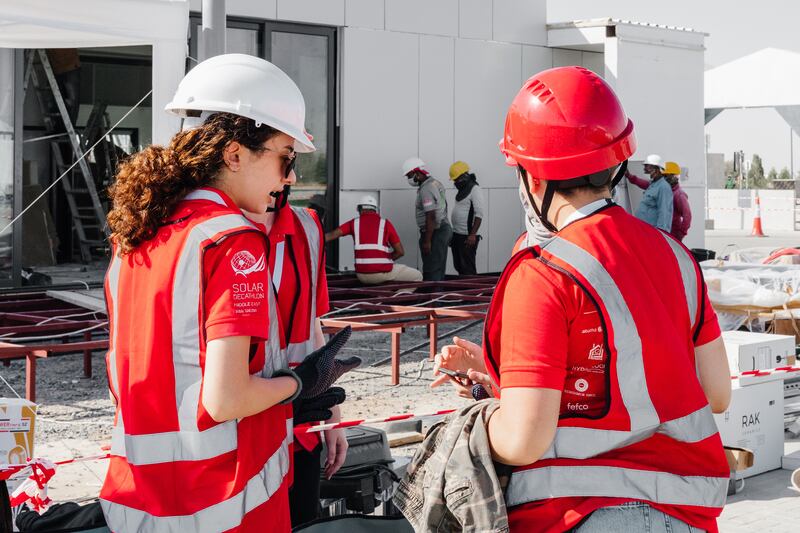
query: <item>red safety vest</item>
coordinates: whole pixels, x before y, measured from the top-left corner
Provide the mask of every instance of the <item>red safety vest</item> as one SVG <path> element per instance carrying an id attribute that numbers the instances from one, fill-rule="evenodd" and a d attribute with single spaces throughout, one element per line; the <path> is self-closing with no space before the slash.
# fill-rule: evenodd
<path id="1" fill-rule="evenodd" d="M 178 531 L 261 531 L 268 520 L 272 531 L 290 530 L 288 503 L 289 444 L 292 431 L 287 416 L 288 406 L 279 405 L 255 415 L 218 424 L 207 414 L 200 400 L 205 353 L 202 257 L 205 251 L 230 235 L 258 230 L 235 209 L 213 198 L 221 196 L 212 190 L 202 189 L 188 195 L 187 200 L 205 200 L 186 218 L 162 227 L 153 240 L 158 246 L 142 245 L 144 263 L 138 266 L 135 255 L 120 257 L 115 252 L 106 277 L 106 294 L 111 332 L 107 362 L 110 388 L 118 400 L 109 468 L 100 499 L 109 527 L 115 531 L 173 532 Z M 263 350 L 258 350 L 250 365 L 250 372 L 269 377 L 275 369 L 288 367 L 280 355 L 265 358 Z M 269 353 L 278 354 L 279 325 L 274 299 L 270 297 Z"/>
<path id="2" fill-rule="evenodd" d="M 291 213 L 302 229 L 307 243 L 309 264 L 305 265 L 294 265 L 299 272 L 302 268 L 309 272 L 310 299 L 309 314 L 303 317 L 296 317 L 297 321 L 305 320 L 303 331 L 308 331 L 308 336 L 303 339 L 298 339 L 292 334 L 289 341 L 285 343 L 284 350 L 291 366 L 301 363 L 305 356 L 314 351 L 314 334 L 316 322 L 317 298 L 317 281 L 320 268 L 324 268 L 324 264 L 320 264 L 321 252 L 320 247 L 323 242 L 323 234 L 315 216 L 307 209 L 291 206 Z M 274 267 L 272 271 L 273 286 L 276 292 L 280 292 L 281 283 L 284 273 L 284 266 L 286 258 L 286 241 L 282 240 L 274 246 Z M 294 330 L 299 329 L 299 324 L 285 324 L 287 334 Z M 298 295 L 302 298 L 306 295 Z"/>
<path id="3" fill-rule="evenodd" d="M 353 228 L 355 267 L 355 272 L 364 274 L 390 272 L 393 268 L 392 249 L 389 245 L 386 228 L 387 220 L 376 214 L 365 214 L 353 219 Z"/>
<path id="4" fill-rule="evenodd" d="M 713 524 L 725 502 L 729 471 L 715 422 L 696 374 L 692 341 L 702 322 L 704 290 L 701 271 L 686 248 L 664 233 L 647 227 L 615 205 L 568 225 L 540 248 L 525 248 L 511 259 L 498 283 L 486 321 L 483 350 L 490 374 L 500 386 L 499 355 L 492 351 L 500 342 L 500 321 L 504 298 L 524 298 L 529 296 L 503 293 L 511 273 L 524 261 L 538 260 L 553 270 L 553 276 L 568 276 L 586 293 L 600 314 L 605 340 L 604 349 L 590 355 L 604 358 L 605 407 L 589 416 L 562 411 L 553 444 L 538 462 L 514 470 L 505 496 L 510 513 L 524 512 L 524 523 L 550 532 L 553 519 L 565 520 L 577 500 L 593 499 L 594 509 L 628 500 L 641 500 L 680 518 L 697 517 L 697 521 Z M 665 338 L 665 326 L 656 319 L 666 314 L 685 317 L 686 327 L 673 337 Z M 586 391 L 594 376 L 568 375 L 564 386 Z M 658 288 L 641 272 L 649 267 L 661 268 Z M 588 354 L 568 352 L 569 365 L 580 366 Z M 648 238 L 633 251 L 619 249 L 619 243 L 639 241 Z M 648 254 L 647 259 L 637 256 L 640 250 Z"/>

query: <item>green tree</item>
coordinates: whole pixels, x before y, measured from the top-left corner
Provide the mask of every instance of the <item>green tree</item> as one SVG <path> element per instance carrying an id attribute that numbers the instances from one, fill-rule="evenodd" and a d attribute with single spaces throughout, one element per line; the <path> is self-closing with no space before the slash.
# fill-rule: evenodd
<path id="1" fill-rule="evenodd" d="M 785 180 L 790 180 L 792 179 L 790 171 L 785 167 L 783 167 L 780 172 L 778 176 L 778 179 Z"/>
<path id="2" fill-rule="evenodd" d="M 770 170 L 767 175 L 767 180 L 770 181 L 774 180 L 778 178 L 778 174 L 775 168 L 771 166 Z"/>
<path id="3" fill-rule="evenodd" d="M 751 188 L 764 188 L 766 185 L 766 180 L 762 160 L 758 154 L 753 154 L 750 169 L 747 174 L 748 183 Z"/>

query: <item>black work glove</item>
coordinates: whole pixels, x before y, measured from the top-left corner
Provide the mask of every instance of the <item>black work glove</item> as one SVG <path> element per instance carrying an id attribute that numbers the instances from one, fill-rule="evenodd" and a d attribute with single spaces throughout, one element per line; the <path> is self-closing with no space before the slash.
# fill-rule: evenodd
<path id="1" fill-rule="evenodd" d="M 330 389 L 314 398 L 306 399 L 296 399 L 293 403 L 293 408 L 294 416 L 293 421 L 295 426 L 310 422 L 319 422 L 329 420 L 332 416 L 331 408 L 344 402 L 346 398 L 346 394 L 344 389 L 340 387 L 331 387 Z"/>
<path id="2" fill-rule="evenodd" d="M 340 360 L 334 358 L 350 337 L 352 329 L 349 325 L 335 334 L 325 345 L 308 355 L 301 364 L 295 367 L 294 371 L 303 386 L 297 399 L 309 399 L 318 396 L 329 389 L 343 374 L 361 365 L 361 359 L 356 357 Z"/>
<path id="3" fill-rule="evenodd" d="M 493 397 L 489 393 L 484 387 L 483 385 L 479 384 L 474 384 L 471 390 L 472 395 L 475 400 L 478 401 Z"/>

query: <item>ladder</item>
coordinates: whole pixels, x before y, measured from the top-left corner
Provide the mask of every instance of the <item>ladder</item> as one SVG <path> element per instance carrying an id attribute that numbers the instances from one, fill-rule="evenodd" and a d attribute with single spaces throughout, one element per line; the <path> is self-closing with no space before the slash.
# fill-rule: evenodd
<path id="1" fill-rule="evenodd" d="M 53 136 L 50 142 L 52 158 L 55 164 L 56 176 L 62 175 L 76 159 L 78 167 L 60 181 L 64 191 L 77 237 L 82 261 L 88 264 L 92 259 L 92 249 L 105 248 L 107 244 L 108 229 L 106 223 L 106 213 L 98 193 L 94 177 L 85 158 L 80 158 L 89 145 L 79 137 L 69 117 L 67 109 L 45 50 L 40 49 L 29 52 L 26 67 L 23 90 L 27 90 L 28 80 L 32 81 L 47 133 Z M 62 148 L 66 136 L 69 150 L 72 154 L 72 160 L 66 162 Z M 67 130 L 64 136 L 57 136 L 62 130 Z M 104 105 L 101 114 L 105 112 Z"/>

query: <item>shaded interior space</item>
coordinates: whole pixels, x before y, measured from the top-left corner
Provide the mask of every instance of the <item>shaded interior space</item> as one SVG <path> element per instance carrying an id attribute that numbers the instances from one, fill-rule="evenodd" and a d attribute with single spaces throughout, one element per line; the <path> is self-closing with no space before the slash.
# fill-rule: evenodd
<path id="1" fill-rule="evenodd" d="M 151 89 L 152 52 L 150 46 L 76 48 L 24 50 L 24 77 L 15 86 L 24 92 L 22 158 L 22 206 L 32 205 L 12 231 L 22 233 L 21 257 L 15 258 L 0 254 L 9 265 L 20 269 L 22 286 L 35 286 L 69 284 L 95 284 L 101 282 L 109 256 L 108 233 L 105 217 L 109 208 L 107 190 L 121 161 L 151 142 L 152 118 L 150 97 L 145 97 Z M 9 193 L 4 191 L 3 202 L 7 201 Z"/>

